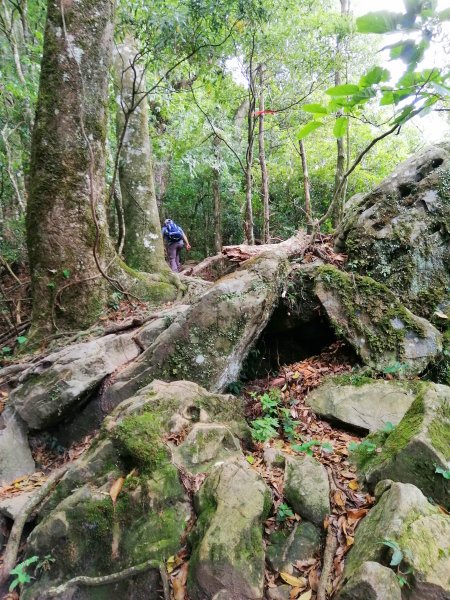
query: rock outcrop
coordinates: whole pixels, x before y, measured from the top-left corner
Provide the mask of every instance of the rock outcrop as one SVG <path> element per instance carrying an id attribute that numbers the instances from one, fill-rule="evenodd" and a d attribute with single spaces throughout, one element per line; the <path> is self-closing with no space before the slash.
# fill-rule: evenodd
<path id="1" fill-rule="evenodd" d="M 15 412 L 11 406 L 4 409 L 0 416 L 0 485 L 8 483 L 18 477 L 34 472 L 35 468 L 35 464 L 31 454 L 26 433 L 26 427 L 23 421 Z"/>
<path id="2" fill-rule="evenodd" d="M 418 315 L 429 317 L 444 298 L 450 285 L 450 148 L 447 143 L 426 148 L 397 167 L 393 173 L 371 192 L 365 195 L 358 195 L 350 199 L 345 208 L 343 222 L 338 232 L 336 243 L 338 249 L 348 254 L 350 268 L 356 273 L 368 275 L 387 286 L 396 293 L 409 308 Z"/>
<path id="3" fill-rule="evenodd" d="M 381 479 L 390 479 L 401 482 L 414 484 L 427 496 L 450 509 L 450 488 L 449 481 L 444 475 L 448 472 L 450 461 L 450 388 L 446 386 L 422 382 L 417 385 L 415 400 L 400 423 L 385 439 L 380 440 L 376 434 L 372 440 L 380 446 L 380 451 L 361 458 L 361 469 L 370 485 L 374 486 Z"/>
<path id="4" fill-rule="evenodd" d="M 428 502 L 419 489 L 410 484 L 382 482 L 376 491 L 381 494 L 376 505 L 369 513 L 356 530 L 354 545 L 347 556 L 343 579 L 343 590 L 354 588 L 354 581 L 361 577 L 361 571 L 367 561 L 376 562 L 384 566 L 389 566 L 394 550 L 399 553 L 401 572 L 408 574 L 408 600 L 447 600 L 450 596 L 450 517 Z M 360 598 L 354 591 L 350 598 Z M 361 580 L 361 587 L 366 585 Z"/>
<path id="5" fill-rule="evenodd" d="M 51 554 L 54 561 L 24 592 L 24 600 L 69 597 L 67 589 L 61 596 L 57 588 L 79 574 L 91 577 L 103 576 L 145 563 L 149 564 L 147 571 L 121 582 L 92 588 L 81 584 L 73 586 L 70 593 L 83 600 L 93 600 L 98 597 L 147 598 L 155 600 L 159 597 L 159 564 L 180 549 L 182 537 L 193 514 L 190 500 L 172 456 L 178 448 L 169 440 L 187 432 L 181 459 L 185 452 L 189 459 L 182 464 L 184 477 L 188 477 L 190 465 L 195 473 L 199 464 L 192 457 L 207 457 L 199 461 L 202 471 L 214 469 L 214 464 L 222 462 L 229 443 L 233 445 L 233 456 L 238 456 L 239 438 L 248 436 L 248 429 L 242 415 L 242 407 L 235 397 L 212 394 L 191 382 L 166 383 L 155 381 L 118 407 L 106 420 L 100 434 L 87 454 L 73 464 L 40 510 L 38 523 L 28 540 L 27 551 L 30 555 L 46 556 Z M 271 506 L 270 496 L 264 483 L 249 466 L 240 450 L 240 457 L 228 459 L 224 464 L 238 471 L 221 490 L 221 502 L 229 505 L 235 503 L 242 511 L 243 499 L 237 488 L 242 484 L 249 492 L 249 526 L 253 544 L 259 535 L 260 553 L 263 562 L 262 528 L 257 532 L 258 522 Z M 193 437 L 191 451 L 188 440 L 189 434 L 199 428 L 225 430 L 228 434 L 211 445 L 206 444 L 206 456 L 199 451 L 198 434 Z M 224 538 L 231 525 L 218 515 Z M 248 579 L 251 590 L 256 580 L 242 573 L 242 586 Z M 256 502 L 256 494 L 261 492 L 261 503 Z M 208 481 L 215 480 L 212 474 Z"/>

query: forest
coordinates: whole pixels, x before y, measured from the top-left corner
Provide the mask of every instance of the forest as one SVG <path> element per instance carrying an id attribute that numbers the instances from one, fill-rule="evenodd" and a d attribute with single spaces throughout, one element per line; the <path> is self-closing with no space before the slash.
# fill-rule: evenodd
<path id="1" fill-rule="evenodd" d="M 444 0 L 152 0 L 0 0 L 0 599 L 17 600 L 450 600 L 450 2 Z"/>

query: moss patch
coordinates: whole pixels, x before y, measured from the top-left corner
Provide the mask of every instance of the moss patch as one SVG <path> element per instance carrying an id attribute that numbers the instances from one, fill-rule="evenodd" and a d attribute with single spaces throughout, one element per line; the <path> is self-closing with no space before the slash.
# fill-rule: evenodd
<path id="1" fill-rule="evenodd" d="M 422 327 L 405 307 L 399 303 L 395 295 L 385 286 L 368 277 L 350 276 L 334 267 L 326 265 L 317 268 L 319 280 L 327 290 L 332 291 L 337 297 L 343 312 L 343 318 L 332 323 L 337 335 L 341 335 L 346 331 L 351 331 L 352 337 L 363 338 L 371 356 L 381 356 L 388 352 L 394 354 L 397 360 L 401 360 L 403 355 L 403 343 L 406 333 L 411 332 L 422 338 L 425 334 Z"/>
<path id="2" fill-rule="evenodd" d="M 140 415 L 135 415 L 124 418 L 116 427 L 112 432 L 111 437 L 121 457 L 126 461 L 130 461 L 146 472 L 151 472 L 169 461 L 169 455 L 168 450 L 161 440 L 161 421 L 160 417 L 151 412 L 147 412 Z"/>

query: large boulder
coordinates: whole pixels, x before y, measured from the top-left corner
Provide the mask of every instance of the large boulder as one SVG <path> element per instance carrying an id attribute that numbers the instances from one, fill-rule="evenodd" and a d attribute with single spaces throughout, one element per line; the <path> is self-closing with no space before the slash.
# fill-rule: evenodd
<path id="1" fill-rule="evenodd" d="M 48 598 L 60 598 L 55 588 L 79 574 L 96 577 L 110 574 L 152 560 L 156 562 L 152 573 L 142 574 L 117 584 L 97 587 L 74 586 L 71 593 L 79 600 L 92 600 L 109 597 L 159 599 L 157 565 L 178 551 L 192 513 L 190 499 L 183 486 L 178 468 L 173 460 L 178 438 L 201 427 L 225 428 L 233 441 L 247 435 L 242 406 L 236 398 L 210 393 L 191 381 L 167 383 L 156 381 L 119 406 L 106 419 L 101 432 L 88 452 L 73 464 L 39 511 L 39 522 L 28 539 L 27 555 L 52 556 L 50 568 L 28 587 L 23 596 L 25 600 L 37 600 L 52 591 Z M 201 463 L 203 471 L 223 457 L 223 444 L 208 450 L 209 464 Z"/>
<path id="2" fill-rule="evenodd" d="M 249 465 L 243 458 L 226 462 L 214 469 L 202 487 L 196 499 L 197 523 L 191 538 L 192 552 L 189 568 L 188 590 L 191 598 L 199 600 L 211 600 L 220 590 L 226 590 L 232 598 L 243 600 L 258 600 L 263 598 L 264 568 L 263 520 L 267 517 L 271 504 L 271 495 L 264 481 Z"/>
<path id="3" fill-rule="evenodd" d="M 11 406 L 7 406 L 0 415 L 0 485 L 8 483 L 21 476 L 34 472 L 35 468 L 35 464 L 31 454 L 26 433 L 26 427 L 21 418 L 15 412 Z"/>
<path id="4" fill-rule="evenodd" d="M 321 544 L 321 533 L 317 527 L 303 520 L 301 523 L 296 523 L 292 529 L 281 529 L 274 532 L 269 536 L 269 545 L 267 549 L 266 558 L 270 566 L 275 570 L 281 572 L 293 573 L 293 567 L 296 561 L 304 561 L 312 558 L 319 552 Z"/>
<path id="5" fill-rule="evenodd" d="M 53 425 L 61 421 L 78 407 L 84 403 L 105 377 L 120 367 L 136 358 L 141 351 L 133 338 L 132 332 L 120 335 L 112 334 L 90 341 L 69 346 L 50 355 L 25 371 L 19 379 L 19 386 L 10 394 L 10 401 L 30 429 L 42 429 Z"/>
<path id="6" fill-rule="evenodd" d="M 370 485 L 374 486 L 379 480 L 386 479 L 415 484 L 427 497 L 431 498 L 450 509 L 450 488 L 449 481 L 444 475 L 449 473 L 450 457 L 450 387 L 428 383 L 418 383 L 415 400 L 400 423 L 380 445 L 381 451 L 365 456 L 361 462 L 361 469 Z M 375 435 L 374 442 L 378 441 Z"/>
<path id="7" fill-rule="evenodd" d="M 295 269 L 291 274 L 289 302 L 293 303 L 293 311 L 295 315 L 308 317 L 314 307 L 327 317 L 338 336 L 345 339 L 354 349 L 364 363 L 379 372 L 394 367 L 406 374 L 420 374 L 442 350 L 442 335 L 429 321 L 415 315 L 402 305 L 396 295 L 385 286 L 366 276 L 351 275 L 330 265 L 314 265 Z"/>
<path id="8" fill-rule="evenodd" d="M 348 266 L 357 273 L 369 275 L 394 291 L 413 312 L 428 318 L 445 296 L 450 285 L 450 145 L 443 144 L 428 147 L 397 167 L 394 172 L 370 193 L 351 198 L 345 208 L 343 222 L 338 231 L 336 242 L 338 249 L 348 254 Z"/>
<path id="9" fill-rule="evenodd" d="M 310 393 L 304 401 L 318 414 L 327 419 L 362 429 L 372 432 L 382 429 L 389 423 L 397 426 L 416 397 L 413 387 L 408 382 L 398 381 L 372 380 L 366 376 L 356 380 L 356 384 L 350 384 L 352 376 L 345 375 L 331 378 Z"/>
<path id="10" fill-rule="evenodd" d="M 358 577 L 361 569 L 366 561 L 374 561 L 388 567 L 396 550 L 399 556 L 401 573 L 407 573 L 409 587 L 407 594 L 408 600 L 448 600 L 450 596 L 450 517 L 440 511 L 438 507 L 429 503 L 419 489 L 410 484 L 382 482 L 381 494 L 376 505 L 359 525 L 356 531 L 354 544 L 347 557 L 343 577 L 344 588 Z"/>

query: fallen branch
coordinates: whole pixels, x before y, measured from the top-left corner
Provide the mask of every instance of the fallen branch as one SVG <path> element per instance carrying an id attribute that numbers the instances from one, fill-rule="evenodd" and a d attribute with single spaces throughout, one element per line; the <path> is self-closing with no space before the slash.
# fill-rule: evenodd
<path id="1" fill-rule="evenodd" d="M 77 576 L 58 586 L 49 589 L 40 596 L 42 600 L 46 598 L 53 598 L 64 594 L 69 589 L 76 586 L 95 587 L 112 584 L 124 580 L 152 569 L 157 569 L 161 571 L 161 563 L 156 560 L 149 560 L 115 573 L 103 576 L 94 577 L 82 576 Z"/>
<path id="2" fill-rule="evenodd" d="M 61 479 L 70 465 L 66 464 L 53 472 L 45 483 L 29 499 L 16 519 L 13 525 L 3 557 L 3 563 L 0 569 L 0 587 L 6 582 L 10 575 L 10 571 L 14 568 L 17 560 L 17 556 L 24 526 L 33 510 L 44 500 L 51 490 L 54 485 Z"/>

